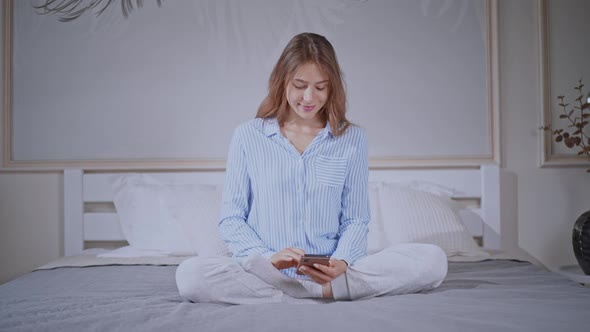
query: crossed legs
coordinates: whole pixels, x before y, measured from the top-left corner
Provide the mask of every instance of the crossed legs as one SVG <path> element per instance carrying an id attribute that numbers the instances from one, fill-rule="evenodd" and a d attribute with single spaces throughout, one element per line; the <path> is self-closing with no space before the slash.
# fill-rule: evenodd
<path id="1" fill-rule="evenodd" d="M 244 260 L 241 264 L 229 257 L 195 257 L 182 262 L 176 271 L 176 280 L 180 295 L 186 300 L 194 302 L 204 302 L 242 304 L 273 303 L 280 302 L 293 298 L 322 298 L 322 286 L 312 281 L 294 279 L 286 276 L 272 266 L 269 260 L 259 256 L 252 256 Z M 437 246 L 426 244 L 399 244 L 372 255 L 364 257 L 356 262 L 343 274 L 331 282 L 333 297 L 337 300 L 354 300 L 379 296 L 412 293 L 433 289 L 441 284 L 447 273 L 447 262 L 445 253 Z"/>

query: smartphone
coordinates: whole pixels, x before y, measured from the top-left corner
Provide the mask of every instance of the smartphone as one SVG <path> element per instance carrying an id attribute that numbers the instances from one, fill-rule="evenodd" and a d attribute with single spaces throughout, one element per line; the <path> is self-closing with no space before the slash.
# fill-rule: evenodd
<path id="1" fill-rule="evenodd" d="M 309 266 L 313 268 L 313 264 L 329 265 L 330 256 L 324 255 L 312 255 L 306 254 L 301 257 L 301 258 L 297 267 L 296 273 L 300 275 L 304 274 L 298 270 L 302 266 Z"/>

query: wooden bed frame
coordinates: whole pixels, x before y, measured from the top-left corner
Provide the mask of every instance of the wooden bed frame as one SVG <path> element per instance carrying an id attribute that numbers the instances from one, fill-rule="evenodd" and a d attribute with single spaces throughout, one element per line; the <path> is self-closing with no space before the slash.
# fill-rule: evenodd
<path id="1" fill-rule="evenodd" d="M 109 171 L 88 171 L 81 169 L 65 169 L 64 174 L 64 252 L 66 256 L 79 254 L 84 250 L 89 242 L 108 242 L 125 241 L 114 206 L 110 179 L 118 174 L 134 172 L 148 173 L 153 176 L 163 179 L 205 184 L 223 184 L 225 171 L 123 171 L 119 172 Z M 376 169 L 370 171 L 370 181 L 410 182 L 416 180 L 437 184 L 456 190 L 457 194 L 453 198 L 465 207 L 460 214 L 463 221 L 474 237 L 483 248 L 497 250 L 501 249 L 500 196 L 500 173 L 498 165 L 483 165 L 479 168 L 417 169 L 396 169 L 392 170 Z"/>

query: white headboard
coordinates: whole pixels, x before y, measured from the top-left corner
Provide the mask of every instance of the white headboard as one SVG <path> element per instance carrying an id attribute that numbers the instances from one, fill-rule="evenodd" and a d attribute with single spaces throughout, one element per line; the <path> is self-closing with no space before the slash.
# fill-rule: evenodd
<path id="1" fill-rule="evenodd" d="M 501 249 L 500 200 L 500 180 L 499 167 L 495 165 L 483 165 L 479 168 L 419 169 L 396 169 L 392 170 L 376 169 L 370 171 L 370 181 L 408 182 L 414 180 L 426 181 L 454 189 L 458 194 L 453 198 L 467 207 L 461 214 L 462 220 L 475 238 L 487 249 Z M 65 169 L 64 174 L 64 252 L 66 256 L 77 254 L 84 250 L 86 241 L 125 241 L 113 203 L 113 196 L 110 181 L 113 175 L 127 172 L 99 171 L 87 171 L 80 169 Z M 150 175 L 165 179 L 206 184 L 223 184 L 225 171 L 169 171 L 163 172 L 147 171 Z"/>

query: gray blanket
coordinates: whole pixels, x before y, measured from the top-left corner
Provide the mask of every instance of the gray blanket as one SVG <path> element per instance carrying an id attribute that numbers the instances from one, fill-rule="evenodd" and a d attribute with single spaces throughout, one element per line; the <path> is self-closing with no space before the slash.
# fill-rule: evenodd
<path id="1" fill-rule="evenodd" d="M 182 302 L 177 292 L 174 277 L 176 266 L 108 266 L 57 268 L 49 270 L 38 270 L 0 286 L 0 331 L 241 331 L 298 331 L 503 331 L 570 331 L 587 329 L 590 321 L 590 290 L 559 275 L 544 271 L 528 263 L 505 260 L 491 260 L 477 263 L 450 263 L 448 276 L 439 289 L 426 293 L 390 296 L 355 302 L 337 302 L 317 304 L 221 305 Z"/>

